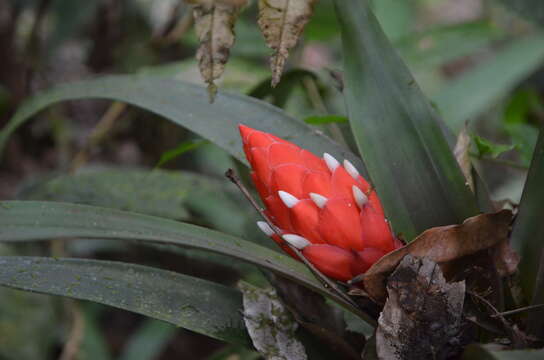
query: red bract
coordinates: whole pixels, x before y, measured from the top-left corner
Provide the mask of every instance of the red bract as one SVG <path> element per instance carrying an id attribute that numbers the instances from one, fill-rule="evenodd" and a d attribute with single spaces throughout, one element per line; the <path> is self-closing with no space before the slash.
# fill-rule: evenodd
<path id="1" fill-rule="evenodd" d="M 264 222 L 258 222 L 259 227 L 268 235 L 272 237 L 285 251 L 293 255 L 285 241 L 298 248 L 311 263 L 323 273 L 335 279 L 346 281 L 364 272 L 375 262 L 385 254 L 401 246 L 400 242 L 393 236 L 376 193 L 350 162 L 344 159 L 343 165 L 326 152 L 321 159 L 298 146 L 272 135 L 240 124 L 239 128 L 243 141 L 245 154 L 253 169 L 251 175 L 260 196 L 267 208 L 266 212 L 282 235 L 282 239 Z"/>

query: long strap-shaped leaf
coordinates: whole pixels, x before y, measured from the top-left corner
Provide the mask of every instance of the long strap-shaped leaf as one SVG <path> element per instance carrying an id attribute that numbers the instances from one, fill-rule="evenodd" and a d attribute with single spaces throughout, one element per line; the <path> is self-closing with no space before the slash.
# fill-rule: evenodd
<path id="1" fill-rule="evenodd" d="M 336 294 L 328 291 L 320 284 L 303 264 L 272 250 L 227 234 L 192 225 L 155 217 L 105 208 L 64 203 L 25 201 L 5 201 L 0 203 L 0 242 L 6 242 L 48 240 L 54 238 L 76 238 L 149 241 L 211 251 L 234 257 L 267 269 L 320 293 L 336 301 L 371 324 L 376 323 L 363 313 L 350 306 Z"/>
<path id="2" fill-rule="evenodd" d="M 534 296 L 538 298 L 536 300 L 540 303 L 544 302 L 544 293 L 538 294 L 534 294 L 535 286 L 544 292 L 544 278 L 540 279 L 541 284 L 534 284 L 540 267 L 544 262 L 544 167 L 544 129 L 541 129 L 534 153 L 531 165 L 523 192 L 518 215 L 513 226 L 511 238 L 511 243 L 513 247 L 521 256 L 521 260 L 519 265 L 521 284 L 525 294 L 529 300 Z"/>
<path id="3" fill-rule="evenodd" d="M 39 94 L 24 102 L 0 134 L 0 154 L 8 138 L 18 127 L 38 112 L 55 103 L 68 100 L 98 98 L 115 100 L 132 104 L 162 116 L 208 139 L 223 148 L 246 164 L 237 125 L 242 123 L 260 130 L 269 132 L 296 143 L 300 146 L 318 154 L 328 152 L 339 158 L 345 158 L 351 161 L 364 173 L 364 166 L 358 157 L 329 138 L 306 125 L 286 115 L 282 110 L 264 102 L 247 96 L 222 93 L 218 94 L 213 105 L 208 103 L 208 96 L 204 88 L 180 81 L 156 76 L 131 75 L 127 76 L 113 76 L 87 81 L 65 84 Z"/>
<path id="4" fill-rule="evenodd" d="M 464 122 L 481 114 L 485 111 L 542 65 L 544 61 L 544 32 L 539 32 L 533 35 L 523 37 L 515 40 L 497 52 L 491 60 L 486 61 L 467 71 L 446 85 L 433 99 L 448 126 L 457 133 L 463 126 Z"/>
<path id="5" fill-rule="evenodd" d="M 517 12 L 521 15 L 528 19 L 533 21 L 540 26 L 544 26 L 544 3 L 540 0 L 499 0 L 505 6 Z"/>
<path id="6" fill-rule="evenodd" d="M 465 180 L 445 140 L 434 112 L 405 65 L 390 44 L 369 7 L 367 0 L 335 0 L 336 8 L 342 31 L 345 80 L 346 86 L 346 101 L 352 129 L 363 159 L 395 230 L 402 233 L 408 241 L 419 233 L 433 226 L 457 223 L 478 212 L 475 200 L 469 189 L 465 184 Z"/>
<path id="7" fill-rule="evenodd" d="M 171 323 L 196 332 L 224 341 L 246 345 L 252 344 L 244 327 L 241 312 L 242 308 L 242 296 L 238 290 L 208 281 L 172 272 L 144 266 L 116 262 L 78 259 L 60 259 L 36 257 L 0 256 L 0 285 L 18 289 L 85 300 L 89 300 L 127 310 Z"/>

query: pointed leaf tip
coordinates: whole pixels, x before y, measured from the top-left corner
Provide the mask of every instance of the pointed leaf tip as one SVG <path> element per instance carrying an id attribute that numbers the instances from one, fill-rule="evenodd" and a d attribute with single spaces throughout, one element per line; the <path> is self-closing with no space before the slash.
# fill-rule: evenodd
<path id="1" fill-rule="evenodd" d="M 259 3 L 259 10 L 258 23 L 267 44 L 274 52 L 270 60 L 272 75 L 272 80 L 271 84 L 274 88 L 279 82 L 284 66 L 289 54 L 289 50 L 295 46 L 313 12 L 313 6 L 316 0 L 298 0 L 294 1 L 286 0 L 281 0 L 269 1 L 261 0 Z"/>
<path id="2" fill-rule="evenodd" d="M 240 8 L 244 5 L 245 1 L 232 2 L 224 1 L 200 1 L 194 1 L 193 15 L 195 27 L 199 42 L 199 47 L 196 54 L 200 72 L 203 78 L 208 85 L 208 92 L 210 103 L 213 103 L 217 90 L 214 80 L 218 79 L 222 75 L 230 53 L 230 49 L 233 45 L 235 40 L 234 27 Z"/>

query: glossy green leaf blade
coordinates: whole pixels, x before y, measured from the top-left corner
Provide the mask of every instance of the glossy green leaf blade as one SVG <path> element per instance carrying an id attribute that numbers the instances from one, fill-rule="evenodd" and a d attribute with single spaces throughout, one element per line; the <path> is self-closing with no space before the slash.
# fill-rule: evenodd
<path id="1" fill-rule="evenodd" d="M 532 298 L 535 287 L 535 282 L 542 256 L 544 256 L 544 223 L 543 219 L 544 209 L 544 131 L 541 130 L 539 136 L 534 152 L 533 158 L 524 189 L 520 205 L 519 212 L 514 223 L 511 238 L 511 244 L 521 257 L 519 268 L 521 275 L 521 285 L 528 300 Z M 544 283 L 539 287 L 544 290 Z"/>
<path id="2" fill-rule="evenodd" d="M 544 32 L 535 34 L 516 40 L 496 53 L 492 59 L 485 61 L 472 69 L 465 72 L 449 84 L 433 98 L 447 125 L 456 132 L 461 129 L 465 121 L 481 114 L 511 90 L 529 75 L 544 64 Z"/>
<path id="3" fill-rule="evenodd" d="M 107 261 L 10 256 L 0 256 L 0 285 L 18 289 L 91 301 L 123 309 L 168 322 L 217 339 L 229 342 L 250 345 L 241 314 L 242 300 L 240 292 L 235 289 L 200 279 L 168 271 L 137 265 Z"/>
<path id="4" fill-rule="evenodd" d="M 117 360 L 152 360 L 157 358 L 175 335 L 177 329 L 171 325 L 166 323 L 150 319 L 149 319 L 143 323 L 130 339 L 127 345 L 124 347 L 122 355 Z"/>
<path id="5" fill-rule="evenodd" d="M 86 169 L 80 173 L 46 178 L 23 186 L 16 197 L 20 200 L 43 200 L 83 204 L 111 208 L 178 220 L 189 220 L 189 211 L 201 213 L 203 218 L 217 229 L 230 233 L 239 233 L 247 220 L 249 207 L 239 203 L 239 190 L 227 180 L 222 181 L 206 175 L 184 171 L 152 170 L 129 168 L 122 169 L 103 168 L 99 169 Z M 229 213 L 229 218 L 224 220 L 224 213 Z"/>
<path id="6" fill-rule="evenodd" d="M 395 230 L 402 233 L 408 241 L 426 229 L 434 226 L 458 223 L 478 212 L 475 200 L 469 189 L 444 137 L 434 112 L 405 65 L 392 47 L 369 8 L 366 0 L 336 0 L 336 7 L 342 30 L 346 92 L 346 100 L 351 126 L 362 156 L 388 216 Z"/>
<path id="7" fill-rule="evenodd" d="M 190 218 L 186 205 L 186 200 L 195 188 L 203 188 L 208 191 L 216 191 L 221 187 L 212 179 L 201 175 L 188 172 L 173 172 L 161 170 L 154 171 L 139 169 L 106 169 L 86 170 L 76 174 L 67 174 L 49 175 L 41 179 L 32 179 L 32 182 L 23 185 L 17 195 L 18 200 L 42 200 L 75 203 L 112 208 L 179 220 L 186 220 Z"/>
<path id="8" fill-rule="evenodd" d="M 499 0 L 504 6 L 516 12 L 529 20 L 533 21 L 541 26 L 544 26 L 544 2 L 540 0 Z"/>
<path id="9" fill-rule="evenodd" d="M 410 68 L 428 69 L 432 67 L 440 66 L 459 58 L 465 56 L 469 55 L 491 43 L 502 35 L 500 30 L 489 21 L 475 21 L 449 25 L 441 25 L 419 32 L 409 34 L 394 42 L 395 46 L 405 61 L 409 63 Z"/>
<path id="10" fill-rule="evenodd" d="M 320 287 L 318 283 L 303 265 L 287 256 L 242 239 L 202 227 L 161 218 L 99 207 L 53 202 L 23 201 L 5 201 L 0 203 L 0 242 L 13 242 L 47 240 L 57 238 L 117 239 L 124 240 L 149 241 L 211 251 L 230 256 L 270 269 L 290 278 Z"/>
<path id="11" fill-rule="evenodd" d="M 0 242 L 19 242 L 45 240 L 57 238 L 69 239 L 78 238 L 147 241 L 210 251 L 224 255 L 230 256 L 267 269 L 331 298 L 352 311 L 357 311 L 347 305 L 339 296 L 328 291 L 319 283 L 304 265 L 287 256 L 245 240 L 219 232 L 197 226 L 160 218 L 105 208 L 64 203 L 24 201 L 0 201 Z M 373 325 L 374 321 L 358 311 L 357 314 Z"/>
<path id="12" fill-rule="evenodd" d="M 219 92 L 213 104 L 209 104 L 206 89 L 177 80 L 156 76 L 128 75 L 126 76 L 113 76 L 62 85 L 38 94 L 21 105 L 17 112 L 10 120 L 0 134 L 0 153 L 11 134 L 22 124 L 41 110 L 55 103 L 68 100 L 97 98 L 114 100 L 128 103 L 142 108 L 162 116 L 171 121 L 189 129 L 223 148 L 243 162 L 247 163 L 243 154 L 241 140 L 236 126 L 241 123 L 254 128 L 272 133 L 292 142 L 319 155 L 326 151 L 339 158 L 346 158 L 351 161 L 362 171 L 364 167 L 359 158 L 324 135 L 305 124 L 288 116 L 280 109 L 259 100 L 246 96 L 223 93 Z"/>

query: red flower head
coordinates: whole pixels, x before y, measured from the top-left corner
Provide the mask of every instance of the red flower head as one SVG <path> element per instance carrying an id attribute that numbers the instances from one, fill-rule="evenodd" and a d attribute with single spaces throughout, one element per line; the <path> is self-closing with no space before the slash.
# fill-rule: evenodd
<path id="1" fill-rule="evenodd" d="M 270 236 L 287 252 L 294 255 L 284 241 L 289 243 L 302 251 L 303 255 L 321 272 L 337 280 L 346 281 L 364 272 L 375 262 L 385 254 L 401 246 L 400 242 L 393 236 L 376 193 L 348 160 L 344 160 L 343 166 L 333 157 L 326 152 L 321 159 L 306 150 L 273 135 L 240 125 L 239 129 L 243 140 L 245 154 L 253 170 L 251 174 L 254 183 L 267 209 L 266 213 L 280 230 L 283 240 L 264 222 L 258 222 L 259 227 Z"/>

